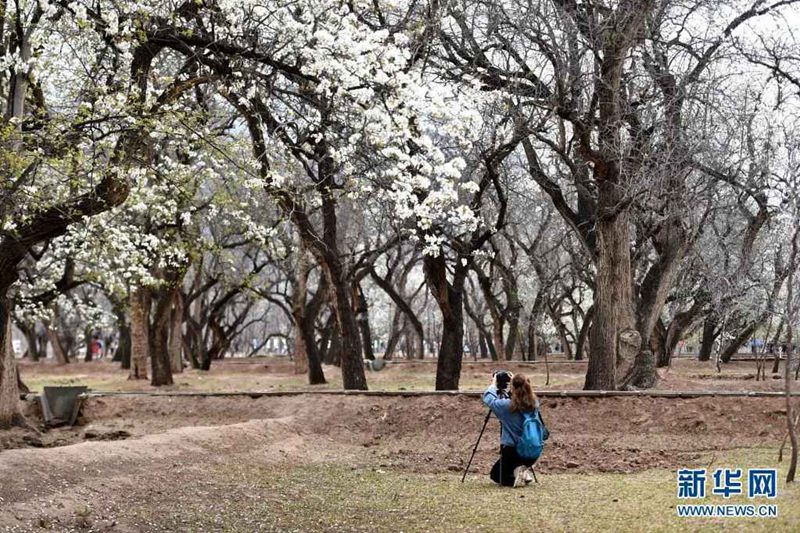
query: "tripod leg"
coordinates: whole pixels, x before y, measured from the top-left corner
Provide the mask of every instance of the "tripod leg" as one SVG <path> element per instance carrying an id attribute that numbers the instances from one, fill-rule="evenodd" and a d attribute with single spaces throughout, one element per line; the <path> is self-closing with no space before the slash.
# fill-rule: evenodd
<path id="1" fill-rule="evenodd" d="M 490 409 L 484 421 L 484 423 L 474 447 L 470 458 L 463 474 L 461 482 L 463 483 L 470 467 L 473 459 L 478 447 L 483 434 L 490 418 L 492 413 Z"/>

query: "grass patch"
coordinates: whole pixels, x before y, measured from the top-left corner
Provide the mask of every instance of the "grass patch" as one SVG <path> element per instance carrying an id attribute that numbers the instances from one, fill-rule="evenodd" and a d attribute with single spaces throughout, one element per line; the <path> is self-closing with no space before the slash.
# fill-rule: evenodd
<path id="1" fill-rule="evenodd" d="M 744 496 L 726 500 L 715 495 L 697 503 L 777 503 L 779 516 L 772 519 L 743 518 L 687 519 L 676 516 L 675 506 L 689 501 L 676 499 L 676 473 L 668 470 L 652 470 L 634 474 L 539 474 L 539 484 L 522 489 L 497 488 L 484 476 L 470 476 L 462 486 L 458 472 L 429 475 L 336 463 L 325 463 L 292 468 L 226 464 L 224 469 L 212 469 L 207 480 L 228 497 L 210 505 L 182 508 L 175 527 L 196 531 L 213 528 L 231 532 L 259 531 L 373 531 L 410 532 L 447 531 L 614 531 L 625 532 L 654 531 L 717 531 L 735 529 L 751 531 L 797 531 L 800 527 L 800 508 L 796 505 L 800 491 L 797 486 L 786 487 L 780 477 L 778 500 L 749 500 Z M 705 467 L 713 460 L 712 469 L 721 466 L 744 468 L 774 465 L 775 449 L 735 450 L 720 457 L 703 457 Z"/>

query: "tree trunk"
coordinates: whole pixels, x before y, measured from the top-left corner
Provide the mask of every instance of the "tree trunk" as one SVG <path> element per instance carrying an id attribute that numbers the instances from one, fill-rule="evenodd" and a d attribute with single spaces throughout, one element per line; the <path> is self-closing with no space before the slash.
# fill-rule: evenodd
<path id="1" fill-rule="evenodd" d="M 595 310 L 593 325 L 590 332 L 590 355 L 584 388 L 588 390 L 616 390 L 618 369 L 623 377 L 634 363 L 633 359 L 640 346 L 633 322 L 629 225 L 627 213 L 621 213 L 612 218 L 600 218 L 597 222 L 597 255 L 594 302 Z M 606 209 L 615 209 L 615 202 Z M 614 187 L 611 183 L 602 185 Z"/>
<path id="2" fill-rule="evenodd" d="M 205 372 L 210 371 L 211 364 L 212 360 L 212 347 L 207 349 L 202 349 L 200 355 L 199 365 L 198 369 Z"/>
<path id="3" fill-rule="evenodd" d="M 518 312 L 516 314 L 512 314 L 508 321 L 508 331 L 505 348 L 506 352 L 506 360 L 510 361 L 513 359 L 515 354 L 521 356 L 522 351 L 520 347 L 521 342 L 519 334 L 519 315 Z"/>
<path id="4" fill-rule="evenodd" d="M 71 361 L 77 357 L 77 339 L 70 329 L 61 328 L 58 337 L 60 341 L 67 358 Z"/>
<path id="5" fill-rule="evenodd" d="M 480 355 L 480 359 L 487 359 L 490 357 L 486 339 L 486 337 L 483 332 L 479 331 L 478 336 L 478 340 Z"/>
<path id="6" fill-rule="evenodd" d="M 308 352 L 309 348 L 303 332 L 303 324 L 305 320 L 306 300 L 308 289 L 308 280 L 310 272 L 310 267 L 307 255 L 300 239 L 296 239 L 298 252 L 293 283 L 292 300 L 292 313 L 294 337 L 294 372 L 298 375 L 303 375 L 309 372 Z"/>
<path id="7" fill-rule="evenodd" d="M 186 331 L 183 338 L 184 348 L 184 352 L 188 355 L 189 361 L 193 369 L 200 369 L 202 365 L 201 361 L 205 352 L 205 346 L 202 340 L 201 331 L 201 327 L 196 318 L 190 312 L 184 316 L 186 323 Z"/>
<path id="8" fill-rule="evenodd" d="M 492 281 L 481 269 L 475 268 L 474 270 L 478 278 L 479 286 L 484 297 L 484 301 L 490 315 L 492 322 L 491 341 L 494 348 L 493 361 L 501 357 L 508 361 L 509 355 L 505 348 L 504 332 L 505 322 L 505 317 L 500 307 L 500 303 L 495 297 L 492 291 Z M 490 337 L 487 332 L 487 339 Z"/>
<path id="9" fill-rule="evenodd" d="M 308 280 L 310 268 L 306 254 L 303 250 L 298 259 L 297 269 L 292 298 L 292 315 L 295 345 L 294 350 L 295 354 L 294 363 L 296 374 L 308 374 L 309 385 L 323 384 L 327 383 L 322 367 L 322 359 L 316 342 L 314 325 L 322 304 L 326 300 L 327 284 L 324 277 L 320 279 L 316 293 L 310 303 L 305 303 L 308 290 Z"/>
<path id="10" fill-rule="evenodd" d="M 773 374 L 778 374 L 780 367 L 780 352 L 777 348 L 778 343 L 781 336 L 784 325 L 784 318 L 782 317 L 779 324 L 772 341 L 768 344 L 770 353 L 774 355 L 772 371 Z M 766 342 L 769 339 L 765 339 Z"/>
<path id="11" fill-rule="evenodd" d="M 494 344 L 493 338 L 491 335 L 485 334 L 484 338 L 487 348 L 489 354 L 489 358 L 493 361 L 499 361 L 498 352 Z"/>
<path id="12" fill-rule="evenodd" d="M 481 356 L 482 359 L 489 358 L 494 361 L 498 361 L 498 356 L 492 341 L 492 337 L 483 324 L 480 316 L 471 308 L 468 298 L 464 298 L 463 303 L 464 310 L 473 322 L 479 334 L 479 341 Z"/>
<path id="13" fill-rule="evenodd" d="M 147 289 L 140 288 L 131 291 L 129 299 L 130 319 L 131 341 L 131 363 L 129 379 L 147 379 L 147 369 L 150 357 L 149 350 L 149 334 L 148 330 L 150 309 L 150 300 Z"/>
<path id="14" fill-rule="evenodd" d="M 529 318 L 527 332 L 527 352 L 525 360 L 530 361 L 536 361 L 538 356 L 537 346 L 536 339 L 536 323 L 533 318 L 533 313 Z"/>
<path id="15" fill-rule="evenodd" d="M 156 387 L 174 384 L 172 372 L 172 363 L 169 349 L 170 349 L 169 337 L 172 320 L 172 305 L 174 301 L 174 291 L 167 288 L 161 288 L 154 292 L 155 296 L 151 301 L 155 303 L 152 323 L 148 325 L 148 345 L 152 369 L 151 384 Z"/>
<path id="16" fill-rule="evenodd" d="M 325 364 L 329 364 L 331 347 L 333 340 L 335 325 L 335 320 L 332 313 L 330 313 L 322 329 L 321 336 L 318 346 L 319 346 L 319 353 L 321 361 Z"/>
<path id="17" fill-rule="evenodd" d="M 724 363 L 729 363 L 732 358 L 754 333 L 760 325 L 761 321 L 753 321 L 743 328 L 733 340 L 728 345 L 723 351 L 720 356 L 720 360 Z"/>
<path id="18" fill-rule="evenodd" d="M 541 354 L 538 349 L 540 344 L 537 341 L 541 326 L 544 312 L 545 296 L 543 291 L 539 289 L 532 305 L 528 320 L 528 330 L 527 334 L 528 340 L 528 359 L 535 362 Z"/>
<path id="19" fill-rule="evenodd" d="M 460 306 L 460 292 L 450 297 L 451 312 L 443 316 L 442 339 L 438 353 L 436 384 L 436 390 L 458 390 L 463 354 L 463 323 L 462 310 Z"/>
<path id="20" fill-rule="evenodd" d="M 520 334 L 520 316 L 523 306 L 519 299 L 517 281 L 513 276 L 513 272 L 506 269 L 506 273 L 503 275 L 504 281 L 504 288 L 507 299 L 506 315 L 508 326 L 508 331 L 505 348 L 506 352 L 506 360 L 512 360 L 515 354 L 522 358 L 522 342 Z"/>
<path id="21" fill-rule="evenodd" d="M 326 143 L 322 142 L 315 145 L 319 157 L 318 168 L 318 190 L 322 199 L 321 211 L 323 227 L 322 236 L 318 235 L 304 212 L 289 210 L 304 245 L 316 258 L 318 263 L 323 269 L 330 288 L 330 302 L 340 334 L 340 355 L 343 385 L 345 390 L 368 390 L 362 355 L 362 346 L 358 324 L 353 309 L 349 284 L 339 249 L 338 223 L 336 209 L 337 200 L 328 184 L 335 172 L 333 159 L 328 155 Z"/>
<path id="22" fill-rule="evenodd" d="M 667 347 L 667 330 L 662 319 L 659 316 L 654 329 L 649 338 L 649 348 L 655 355 L 656 367 L 668 366 L 670 358 Z"/>
<path id="23" fill-rule="evenodd" d="M 689 244 L 680 220 L 673 216 L 666 220 L 654 237 L 659 258 L 647 270 L 639 289 L 636 313 L 636 328 L 641 342 L 633 369 L 623 379 L 622 385 L 643 388 L 650 388 L 656 385 L 657 377 L 656 368 L 658 364 L 650 347 L 650 339 L 657 327 L 669 293 L 677 277 L 680 263 L 685 255 Z M 666 348 L 666 329 L 662 323 L 662 336 L 659 343 L 660 362 L 667 365 L 669 352 Z"/>
<path id="24" fill-rule="evenodd" d="M 400 342 L 402 334 L 405 332 L 405 327 L 400 325 L 407 322 L 399 310 L 395 310 L 391 322 L 389 336 L 384 350 L 383 357 L 386 360 L 391 360 L 397 347 Z M 409 354 L 405 354 L 407 358 Z"/>
<path id="25" fill-rule="evenodd" d="M 292 316 L 295 340 L 295 373 L 300 374 L 308 373 L 308 385 L 322 385 L 326 383 L 325 374 L 322 369 L 322 356 L 318 348 L 316 336 L 315 325 L 323 304 L 328 298 L 328 287 L 327 278 L 321 275 L 317 287 L 317 291 L 308 303 L 306 303 L 306 295 L 308 291 L 308 277 L 311 270 L 306 253 L 302 252 L 298 264 L 294 291 L 292 295 Z"/>
<path id="26" fill-rule="evenodd" d="M 699 361 L 709 361 L 713 350 L 713 346 L 717 337 L 721 332 L 717 330 L 718 322 L 719 320 L 716 314 L 712 313 L 706 317 L 703 327 L 701 342 L 698 358 Z"/>
<path id="27" fill-rule="evenodd" d="M 331 289 L 332 302 L 337 324 L 339 329 L 340 355 L 343 383 L 344 390 L 367 390 L 367 385 L 362 356 L 362 348 L 358 324 L 354 315 L 349 295 L 349 288 L 337 256 L 335 261 L 326 262 L 325 267 Z"/>
<path id="28" fill-rule="evenodd" d="M 786 478 L 787 483 L 794 482 L 798 459 L 798 444 L 797 429 L 795 425 L 794 407 L 791 394 L 792 390 L 791 370 L 794 349 L 792 343 L 792 327 L 788 328 L 787 342 L 788 346 L 787 349 L 784 373 L 784 385 L 786 396 L 786 411 L 787 427 L 791 445 L 791 452 L 789 466 Z"/>
<path id="29" fill-rule="evenodd" d="M 375 359 L 372 343 L 371 332 L 369 320 L 369 309 L 367 301 L 360 283 L 356 283 L 353 289 L 353 299 L 355 307 L 355 315 L 361 336 L 363 350 L 365 359 L 371 360 Z"/>
<path id="30" fill-rule="evenodd" d="M 476 331 L 474 328 L 466 327 L 465 330 L 465 338 L 467 345 L 469 348 L 469 353 L 472 357 L 473 361 L 477 361 L 478 351 L 478 336 Z"/>
<path id="31" fill-rule="evenodd" d="M 219 322 L 220 318 L 218 315 L 212 314 L 208 322 L 208 327 L 211 332 L 211 345 L 208 349 L 204 351 L 200 369 L 204 371 L 210 371 L 211 361 L 223 359 L 230 348 L 231 341 L 230 334 Z"/>
<path id="32" fill-rule="evenodd" d="M 504 322 L 501 317 L 492 321 L 492 338 L 497 354 L 508 360 L 505 348 L 504 335 L 503 331 L 504 327 Z"/>
<path id="33" fill-rule="evenodd" d="M 120 322 L 119 329 L 119 340 L 112 361 L 121 363 L 121 369 L 129 370 L 131 365 L 131 331 L 126 319 L 128 317 L 123 317 L 124 322 Z"/>
<path id="34" fill-rule="evenodd" d="M 447 281 L 447 273 L 446 262 L 442 251 L 437 257 L 427 256 L 423 260 L 426 280 L 429 288 L 440 309 L 442 317 L 442 336 L 438 354 L 436 382 L 436 390 L 458 390 L 463 356 L 463 296 L 466 277 L 466 269 L 461 261 L 457 261 L 454 270 L 452 283 Z"/>
<path id="35" fill-rule="evenodd" d="M 294 373 L 297 375 L 304 375 L 309 372 L 308 353 L 308 346 L 304 337 L 300 321 L 295 318 L 292 325 L 294 342 L 293 353 Z"/>
<path id="36" fill-rule="evenodd" d="M 94 341 L 91 327 L 84 328 L 84 335 L 85 349 L 84 362 L 91 362 L 93 359 L 93 349 Z"/>
<path id="37" fill-rule="evenodd" d="M 59 365 L 69 364 L 70 360 L 65 350 L 57 333 L 52 325 L 48 324 L 47 327 L 47 331 L 48 339 L 53 348 L 54 356 Z"/>
<path id="38" fill-rule="evenodd" d="M 169 344 L 168 346 L 171 370 L 172 373 L 182 373 L 184 367 L 182 354 L 183 350 L 183 318 L 184 314 L 183 303 L 183 296 L 180 290 L 173 291 L 173 305 L 169 329 Z"/>
<path id="39" fill-rule="evenodd" d="M 568 360 L 572 360 L 573 356 L 572 349 L 569 343 L 567 335 L 567 330 L 560 318 L 561 304 L 559 303 L 556 307 L 552 307 L 548 304 L 546 304 L 547 310 L 562 345 L 562 351 Z"/>
<path id="40" fill-rule="evenodd" d="M 576 361 L 584 359 L 586 344 L 594 317 L 594 305 L 592 305 L 586 313 L 582 324 L 576 345 L 575 354 L 575 359 Z"/>
<path id="41" fill-rule="evenodd" d="M 406 358 L 410 360 L 419 359 L 423 359 L 424 353 L 421 351 L 422 347 L 421 340 L 415 331 L 410 327 L 407 319 L 404 319 L 404 325 L 402 329 L 404 340 L 404 346 L 403 350 L 406 355 Z"/>
<path id="42" fill-rule="evenodd" d="M 34 333 L 36 341 L 36 361 L 47 359 L 48 338 L 47 337 L 46 330 L 42 327 L 34 327 Z"/>
<path id="43" fill-rule="evenodd" d="M 325 363 L 331 365 L 340 366 L 342 357 L 341 353 L 342 349 L 341 335 L 338 324 L 336 323 L 334 318 L 334 323 L 331 330 L 330 337 L 330 341 L 326 353 Z"/>
<path id="44" fill-rule="evenodd" d="M 798 459 L 798 440 L 794 412 L 794 406 L 792 398 L 792 381 L 791 377 L 793 366 L 793 331 L 797 317 L 797 311 L 794 300 L 794 280 L 799 251 L 798 247 L 800 236 L 800 228 L 796 226 L 794 232 L 790 257 L 788 263 L 789 269 L 787 283 L 786 312 L 785 321 L 787 326 L 786 345 L 786 358 L 784 372 L 784 384 L 787 428 L 791 446 L 791 454 L 786 479 L 787 483 L 794 482 Z"/>
<path id="45" fill-rule="evenodd" d="M 23 334 L 25 336 L 27 347 L 23 357 L 29 359 L 34 362 L 38 362 L 40 359 L 40 350 L 38 344 L 38 338 L 36 330 L 36 321 L 29 325 L 28 324 L 18 323 L 17 327 Z"/>
<path id="46" fill-rule="evenodd" d="M 703 307 L 707 302 L 705 298 L 697 297 L 691 308 L 686 311 L 677 313 L 666 330 L 665 338 L 663 344 L 663 353 L 659 354 L 658 367 L 665 367 L 671 365 L 671 359 L 678 344 L 686 331 L 690 328 L 702 311 Z"/>
<path id="47" fill-rule="evenodd" d="M 5 288 L 0 297 L 0 429 L 8 428 L 14 425 L 24 424 L 24 419 L 21 413 L 19 402 L 19 394 L 18 379 L 11 335 L 11 309 L 5 293 L 9 289 Z"/>
<path id="48" fill-rule="evenodd" d="M 304 338 L 305 346 L 308 362 L 308 377 L 310 385 L 324 384 L 327 383 L 322 367 L 322 363 L 318 348 L 316 343 L 314 327 L 313 321 L 306 320 L 301 329 L 302 337 Z"/>

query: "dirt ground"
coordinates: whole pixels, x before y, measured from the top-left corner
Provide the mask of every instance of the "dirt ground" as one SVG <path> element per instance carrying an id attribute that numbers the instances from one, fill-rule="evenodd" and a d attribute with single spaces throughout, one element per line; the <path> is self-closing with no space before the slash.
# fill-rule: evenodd
<path id="1" fill-rule="evenodd" d="M 310 393 L 297 396 L 249 397 L 177 397 L 111 396 L 87 399 L 79 426 L 37 433 L 17 429 L 0 435 L 0 531 L 256 531 L 287 530 L 278 511 L 287 507 L 283 500 L 269 509 L 272 522 L 247 523 L 248 513 L 237 513 L 243 524 L 237 530 L 225 526 L 232 518 L 223 512 L 225 505 L 255 505 L 268 496 L 252 480 L 257 471 L 262 479 L 294 479 L 310 468 L 329 473 L 334 481 L 349 472 L 368 471 L 455 483 L 459 480 L 484 420 L 485 409 L 475 397 L 390 397 L 326 395 Z M 543 413 L 552 436 L 536 470 L 545 476 L 563 474 L 598 475 L 605 473 L 630 474 L 713 462 L 730 451 L 777 447 L 785 433 L 785 403 L 781 398 L 706 397 L 693 399 L 617 397 L 611 398 L 544 398 Z M 230 363 L 200 377 L 213 388 L 239 387 L 250 390 L 285 387 L 295 379 L 287 362 Z M 744 362 L 729 368 L 728 379 L 707 378 L 710 369 L 688 361 L 663 376 L 661 386 L 669 389 L 712 388 L 737 384 L 736 390 L 774 387 L 774 383 L 740 379 L 751 368 Z M 30 383 L 73 382 L 121 383 L 135 389 L 149 390 L 148 385 L 117 380 L 110 363 L 100 362 L 60 367 L 25 365 L 22 376 Z M 421 363 L 399 365 L 377 375 L 388 389 L 408 388 L 428 380 L 435 367 Z M 481 481 L 496 457 L 499 424 L 491 419 L 470 471 Z M 312 487 L 317 474 L 310 473 L 291 489 L 271 487 L 274 495 L 290 489 L 292 498 L 313 503 L 325 489 Z M 465 367 L 465 382 L 486 383 L 488 364 Z M 578 379 L 577 363 L 563 363 L 550 370 Z M 26 413 L 33 426 L 41 423 L 36 402 L 26 403 Z M 201 384 L 187 372 L 177 390 L 196 389 Z M 343 526 L 321 525 L 321 531 L 361 530 L 350 522 Z M 536 368 L 534 382 L 544 376 Z"/>
<path id="2" fill-rule="evenodd" d="M 213 363 L 211 371 L 205 372 L 189 369 L 175 376 L 175 384 L 159 390 L 175 391 L 245 391 L 341 389 L 341 377 L 338 367 L 325 365 L 324 371 L 328 381 L 327 385 L 308 386 L 304 376 L 295 375 L 292 362 L 285 358 L 270 357 L 247 359 L 229 359 Z M 675 360 L 670 368 L 660 369 L 657 390 L 782 390 L 782 374 L 767 373 L 766 380 L 755 381 L 756 366 L 754 361 L 736 361 L 722 366 L 719 373 L 714 363 L 682 358 Z M 60 366 L 50 361 L 39 363 L 21 362 L 20 367 L 23 381 L 34 391 L 40 391 L 43 385 L 84 384 L 97 391 L 154 391 L 147 381 L 128 381 L 126 371 L 120 369 L 118 364 L 104 360 L 87 363 L 81 362 Z M 587 362 L 567 361 L 557 355 L 547 363 L 496 362 L 464 360 L 460 382 L 461 390 L 483 390 L 493 370 L 504 369 L 528 374 L 537 390 L 582 389 Z M 381 372 L 367 372 L 367 380 L 371 390 L 433 390 L 435 383 L 435 361 L 401 361 L 389 363 Z M 767 371 L 771 370 L 771 362 L 767 363 Z"/>
<path id="3" fill-rule="evenodd" d="M 181 502 L 183 497 L 230 498 L 235 488 L 212 485 L 203 490 L 203 469 L 236 465 L 304 465 L 330 462 L 414 473 L 447 473 L 457 479 L 463 470 L 483 421 L 484 409 L 476 399 L 465 397 L 421 397 L 401 398 L 349 397 L 309 394 L 295 397 L 233 398 L 106 397 L 88 400 L 80 427 L 49 431 L 50 444 L 72 444 L 64 446 L 8 450 L 0 453 L 0 526 L 9 531 L 31 531 L 37 528 L 130 531 L 150 530 L 139 515 L 131 517 L 130 501 L 145 507 L 150 500 Z M 539 472 L 630 473 L 653 468 L 674 468 L 696 463 L 711 452 L 775 444 L 782 438 L 785 424 L 781 399 L 761 398 L 710 398 L 688 399 L 609 398 L 605 399 L 547 399 L 542 404 L 553 437 L 538 467 Z M 492 419 L 473 463 L 473 472 L 487 472 L 495 458 L 498 426 Z M 171 516 L 150 516 L 151 525 L 170 523 Z"/>

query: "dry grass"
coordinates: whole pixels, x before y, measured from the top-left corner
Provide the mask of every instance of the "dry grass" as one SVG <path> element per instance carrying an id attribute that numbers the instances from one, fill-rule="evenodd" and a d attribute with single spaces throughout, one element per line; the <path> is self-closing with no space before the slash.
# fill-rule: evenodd
<path id="1" fill-rule="evenodd" d="M 230 496 L 222 501 L 188 502 L 165 522 L 160 509 L 149 508 L 145 515 L 128 517 L 135 523 L 157 513 L 161 527 L 187 531 L 223 530 L 233 532 L 266 531 L 385 531 L 389 532 L 468 531 L 614 531 L 618 532 L 663 531 L 797 531 L 800 527 L 800 509 L 797 505 L 800 489 L 779 483 L 779 498 L 769 502 L 778 504 L 779 517 L 771 519 L 687 519 L 676 516 L 675 505 L 687 502 L 676 499 L 676 473 L 668 470 L 650 470 L 635 474 L 563 474 L 539 475 L 539 483 L 524 489 L 507 489 L 496 487 L 484 477 L 472 476 L 462 486 L 459 472 L 444 472 L 440 475 L 418 474 L 384 468 L 336 463 L 264 468 L 245 465 L 212 470 L 207 481 Z M 748 449 L 735 451 L 717 459 L 715 463 L 744 468 L 773 464 L 775 449 Z M 701 503 L 767 503 L 763 500 L 710 497 Z"/>
<path id="2" fill-rule="evenodd" d="M 329 365 L 323 368 L 329 383 L 312 387 L 308 385 L 305 376 L 295 375 L 291 363 L 284 358 L 262 358 L 251 360 L 222 361 L 214 364 L 209 373 L 190 369 L 175 375 L 175 384 L 162 390 L 223 392 L 228 391 L 313 390 L 341 388 L 341 376 L 338 368 Z M 96 391 L 141 391 L 156 390 L 146 381 L 131 381 L 127 379 L 127 373 L 116 364 L 105 361 L 58 366 L 51 363 L 22 363 L 21 370 L 23 379 L 34 392 L 47 385 L 86 385 Z M 725 366 L 719 375 L 711 362 L 704 363 L 688 360 L 678 360 L 671 369 L 661 371 L 661 377 L 657 388 L 676 390 L 780 390 L 781 380 L 770 380 L 757 382 L 753 378 L 753 363 L 739 362 Z M 550 367 L 549 384 L 546 380 L 546 369 L 544 365 L 525 365 L 514 362 L 494 362 L 474 363 L 466 360 L 461 375 L 460 386 L 461 390 L 481 390 L 487 383 L 493 369 L 504 368 L 530 375 L 536 389 L 581 389 L 584 381 L 585 364 L 555 361 Z M 367 372 L 368 386 L 374 390 L 433 390 L 435 383 L 436 364 L 430 362 L 394 364 L 379 372 Z"/>

